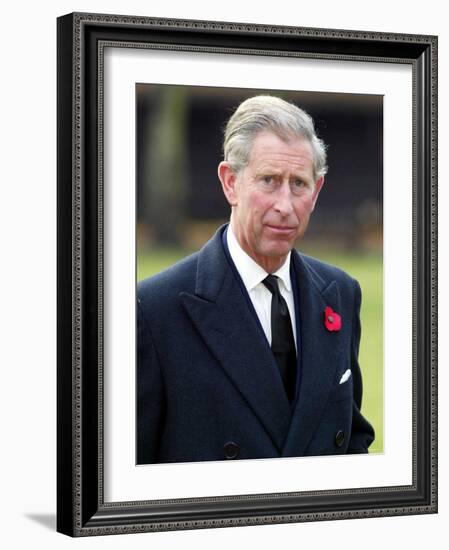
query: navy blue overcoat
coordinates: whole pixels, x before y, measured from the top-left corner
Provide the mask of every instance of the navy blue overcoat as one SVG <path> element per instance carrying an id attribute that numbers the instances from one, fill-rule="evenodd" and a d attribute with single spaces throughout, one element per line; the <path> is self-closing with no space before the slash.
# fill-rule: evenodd
<path id="1" fill-rule="evenodd" d="M 137 460 L 139 464 L 150 463 L 308 456 L 366 452 L 374 437 L 373 428 L 361 414 L 362 382 L 358 359 L 360 332 L 359 316 L 361 293 L 357 282 L 339 269 L 293 251 L 291 272 L 295 274 L 298 293 L 298 352 L 299 381 L 296 399 L 292 404 L 288 401 L 273 354 L 225 251 L 222 236 L 225 226 L 198 252 L 138 285 L 137 390 Z M 327 306 L 340 315 L 342 322 L 341 330 L 331 332 L 325 326 L 324 311 Z"/>

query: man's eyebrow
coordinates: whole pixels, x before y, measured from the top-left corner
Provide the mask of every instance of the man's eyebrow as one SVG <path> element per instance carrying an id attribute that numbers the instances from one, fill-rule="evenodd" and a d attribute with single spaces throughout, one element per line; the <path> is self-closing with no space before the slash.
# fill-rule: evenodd
<path id="1" fill-rule="evenodd" d="M 281 171 L 273 169 L 268 168 L 266 169 L 262 169 L 257 171 L 256 174 L 259 175 L 281 175 Z"/>
<path id="2" fill-rule="evenodd" d="M 283 175 L 283 170 L 270 166 L 265 166 L 267 167 L 262 167 L 256 171 L 256 177 L 271 175 L 272 176 L 279 176 L 279 177 Z M 307 179 L 307 175 L 304 171 L 300 171 L 294 170 L 289 173 L 289 179 L 300 179 L 302 180 Z"/>

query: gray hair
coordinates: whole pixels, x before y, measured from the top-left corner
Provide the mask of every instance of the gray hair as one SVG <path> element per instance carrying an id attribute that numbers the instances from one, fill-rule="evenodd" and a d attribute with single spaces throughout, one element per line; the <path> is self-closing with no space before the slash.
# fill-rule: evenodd
<path id="1" fill-rule="evenodd" d="M 326 156 L 326 146 L 322 140 L 317 137 L 313 120 L 306 112 L 295 105 L 277 97 L 260 95 L 247 99 L 240 104 L 227 123 L 224 135 L 224 158 L 230 165 L 234 172 L 238 173 L 246 167 L 248 163 L 253 141 L 257 134 L 263 131 L 271 131 L 287 142 L 291 137 L 301 137 L 309 141 L 312 147 L 314 162 L 314 181 L 327 173 Z"/>

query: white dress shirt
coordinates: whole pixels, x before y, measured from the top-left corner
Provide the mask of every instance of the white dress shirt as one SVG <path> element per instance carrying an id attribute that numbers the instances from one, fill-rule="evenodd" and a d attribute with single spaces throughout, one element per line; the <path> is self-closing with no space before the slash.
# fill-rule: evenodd
<path id="1" fill-rule="evenodd" d="M 247 291 L 268 341 L 271 347 L 272 334 L 271 329 L 271 305 L 272 295 L 262 282 L 269 274 L 246 253 L 241 247 L 230 225 L 229 224 L 227 232 L 227 243 L 231 257 Z M 296 335 L 296 322 L 293 292 L 290 277 L 290 265 L 291 253 L 289 252 L 285 262 L 274 274 L 278 279 L 278 283 L 281 295 L 284 297 L 288 307 L 292 326 L 296 350 L 297 348 Z"/>

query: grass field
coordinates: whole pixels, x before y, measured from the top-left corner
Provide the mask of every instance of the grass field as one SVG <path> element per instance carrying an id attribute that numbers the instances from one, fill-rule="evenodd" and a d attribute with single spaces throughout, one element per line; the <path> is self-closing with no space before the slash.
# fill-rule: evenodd
<path id="1" fill-rule="evenodd" d="M 359 360 L 363 375 L 364 391 L 363 397 L 362 412 L 372 424 L 376 432 L 376 438 L 370 449 L 370 453 L 383 452 L 383 275 L 382 256 L 378 254 L 358 254 L 350 252 L 339 252 L 323 250 L 315 251 L 307 249 L 307 253 L 340 267 L 359 281 L 362 289 L 362 307 L 361 311 L 362 333 Z M 137 260 L 137 279 L 141 280 L 161 271 L 172 264 L 186 256 L 190 252 L 182 249 L 155 249 L 151 253 L 139 254 Z"/>

